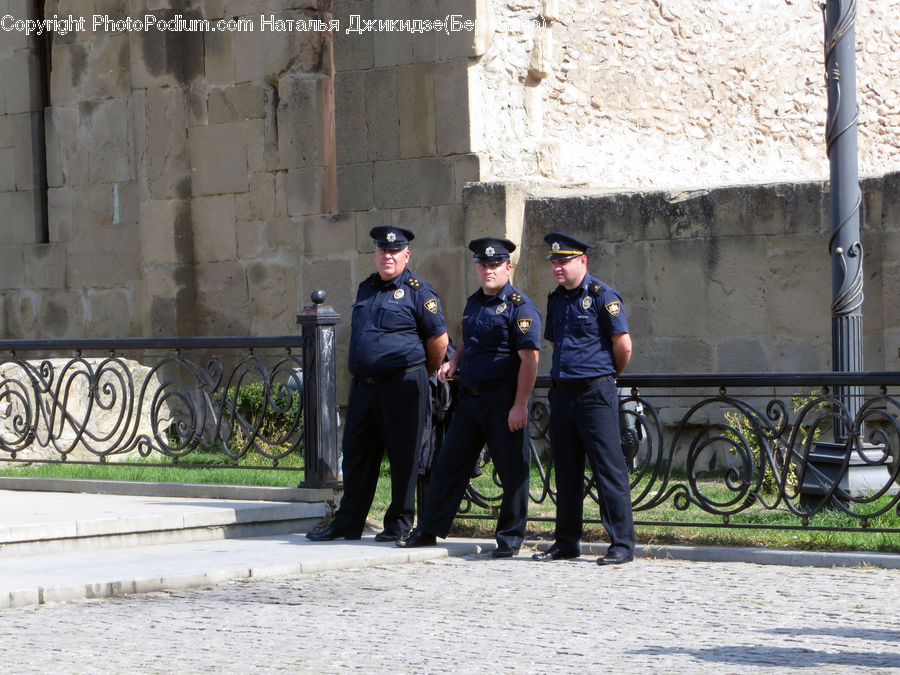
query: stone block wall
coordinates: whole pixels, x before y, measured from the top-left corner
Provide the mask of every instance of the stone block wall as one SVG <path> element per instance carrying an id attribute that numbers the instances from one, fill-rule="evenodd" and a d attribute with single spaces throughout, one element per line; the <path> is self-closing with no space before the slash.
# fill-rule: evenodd
<path id="1" fill-rule="evenodd" d="M 458 326 L 465 296 L 467 269 L 465 218 L 462 203 L 463 185 L 481 179 L 483 157 L 473 151 L 470 128 L 470 67 L 488 47 L 487 35 L 478 30 L 416 32 L 407 30 L 352 31 L 352 27 L 368 21 L 414 20 L 443 21 L 454 15 L 461 22 L 484 18 L 486 0 L 337 0 L 332 11 L 342 30 L 334 35 L 335 73 L 335 139 L 337 163 L 337 213 L 329 215 L 311 215 L 303 219 L 303 261 L 301 267 L 301 303 L 307 302 L 311 290 L 326 288 L 329 302 L 346 320 L 337 326 L 338 347 L 345 352 L 349 335 L 349 313 L 358 284 L 374 271 L 373 244 L 367 233 L 374 226 L 390 224 L 406 227 L 416 232 L 410 266 L 439 290 L 449 324 Z"/>
<path id="2" fill-rule="evenodd" d="M 147 335 L 283 334 L 295 331 L 303 218 L 337 209 L 331 36 L 326 30 L 278 31 L 262 27 L 263 16 L 288 21 L 330 20 L 330 1 L 288 0 L 273 10 L 268 2 L 127 2 L 47 2 L 43 14 L 84 18 L 82 28 L 42 38 L 47 48 L 49 101 L 40 100 L 41 74 L 36 66 L 41 41 L 20 31 L 6 32 L 0 50 L 0 72 L 4 73 L 0 103 L 0 206 L 5 214 L 0 277 L 3 312 L 1 334 L 6 337 L 81 337 Z M 28 128 L 43 106 L 45 111 L 47 232 L 43 240 L 33 206 L 35 192 L 27 170 L 40 154 Z M 95 15 L 114 21 L 155 19 L 159 21 L 227 20 L 244 25 L 230 30 L 93 25 Z M 8 3 L 15 18 L 26 17 L 32 3 Z"/>
<path id="3" fill-rule="evenodd" d="M 591 273 L 617 289 L 625 299 L 636 351 L 628 371 L 636 373 L 831 371 L 831 264 L 827 246 L 830 235 L 828 187 L 820 182 L 726 187 L 685 192 L 543 193 L 540 187 L 525 188 L 523 250 L 517 283 L 543 307 L 546 296 L 555 286 L 548 267 L 544 234 L 561 229 L 598 246 L 588 259 Z M 900 369 L 900 307 L 894 300 L 898 280 L 896 256 L 892 255 L 900 226 L 900 172 L 863 182 L 865 220 L 861 235 L 864 252 L 864 369 L 874 371 Z M 489 196 L 500 211 L 506 191 L 474 185 L 466 194 L 466 202 L 480 202 L 483 210 Z M 545 345 L 540 372 L 549 369 L 549 345 Z"/>
<path id="4" fill-rule="evenodd" d="M 27 273 L 23 245 L 32 245 L 41 240 L 39 188 L 36 184 L 34 152 L 43 127 L 39 94 L 31 84 L 39 68 L 38 45 L 35 39 L 21 32 L 5 32 L 0 43 L 0 72 L 4 73 L 0 85 L 0 215 L 0 287 L 18 287 L 33 279 Z M 16 10 L 24 17 L 31 18 L 33 9 L 25 2 L 3 2 L 0 7 L 4 14 Z M 52 251 L 44 251 L 44 256 L 53 256 Z"/>
<path id="5" fill-rule="evenodd" d="M 467 240 L 498 233 L 524 244 L 516 258 L 516 282 L 542 305 L 550 284 L 540 238 L 547 229 L 570 229 L 602 243 L 597 270 L 634 302 L 632 321 L 641 342 L 634 367 L 644 370 L 826 369 L 828 282 L 809 285 L 810 271 L 825 268 L 825 179 L 822 26 L 816 3 L 746 0 L 731 3 L 523 0 L 114 0 L 102 3 L 50 1 L 44 15 L 248 20 L 252 30 L 84 30 L 55 35 L 46 53 L 37 37 L 6 31 L 0 49 L 0 335 L 7 337 L 86 337 L 139 335 L 282 334 L 296 331 L 295 316 L 317 287 L 344 318 L 338 327 L 339 350 L 346 353 L 350 311 L 357 284 L 374 270 L 369 229 L 387 223 L 414 229 L 411 266 L 439 289 L 453 338 L 457 340 L 464 298 L 476 288 Z M 858 4 L 861 171 L 886 177 L 866 181 L 866 366 L 892 368 L 900 337 L 895 309 L 897 202 L 900 0 Z M 263 31 L 260 19 L 275 15 L 281 20 L 337 20 L 339 31 Z M 453 31 L 386 29 L 383 21 L 445 21 L 452 16 L 473 28 Z M 0 0 L 15 17 L 34 18 L 34 2 Z M 773 185 L 746 186 L 761 179 L 782 181 Z"/>

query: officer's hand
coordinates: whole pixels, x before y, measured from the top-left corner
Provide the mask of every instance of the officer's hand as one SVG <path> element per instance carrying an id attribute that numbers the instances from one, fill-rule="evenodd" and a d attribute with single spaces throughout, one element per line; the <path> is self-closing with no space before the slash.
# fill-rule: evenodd
<path id="1" fill-rule="evenodd" d="M 522 404 L 520 405 L 514 405 L 510 410 L 508 418 L 508 423 L 509 429 L 513 432 L 525 428 L 528 423 L 528 412 L 527 405 Z"/>
<path id="2" fill-rule="evenodd" d="M 456 368 L 452 361 L 447 361 L 442 363 L 438 370 L 437 375 L 439 382 L 443 383 L 455 373 Z"/>

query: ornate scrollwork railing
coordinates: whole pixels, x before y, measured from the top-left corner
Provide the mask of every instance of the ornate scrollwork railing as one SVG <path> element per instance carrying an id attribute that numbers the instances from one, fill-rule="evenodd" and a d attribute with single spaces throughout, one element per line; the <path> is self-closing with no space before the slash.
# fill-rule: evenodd
<path id="1" fill-rule="evenodd" d="M 300 469 L 302 453 L 302 339 L 298 336 L 267 338 L 225 338 L 22 341 L 0 341 L 0 460 L 8 462 L 101 461 L 189 464 L 203 454 L 202 462 L 234 466 L 248 465 Z"/>
<path id="2" fill-rule="evenodd" d="M 900 399 L 888 391 L 900 387 L 900 373 L 812 373 L 808 374 L 662 375 L 634 375 L 620 377 L 620 427 L 623 451 L 630 469 L 633 507 L 637 524 L 748 527 L 760 529 L 865 529 L 875 532 L 900 532 L 895 516 L 900 515 Z M 539 377 L 530 429 L 533 475 L 530 498 L 536 505 L 555 500 L 552 454 L 549 449 L 547 402 L 540 395 L 550 382 Z M 459 512 L 478 518 L 479 509 L 494 509 L 503 491 L 494 473 L 491 487 L 473 481 Z M 862 396 L 855 416 L 835 388 L 855 386 Z M 819 516 L 837 511 L 849 517 L 850 525 L 824 526 Z M 596 487 L 590 474 L 585 476 L 585 497 L 597 501 Z M 835 430 L 847 429 L 845 437 L 834 439 Z M 587 517 L 584 522 L 600 523 Z"/>

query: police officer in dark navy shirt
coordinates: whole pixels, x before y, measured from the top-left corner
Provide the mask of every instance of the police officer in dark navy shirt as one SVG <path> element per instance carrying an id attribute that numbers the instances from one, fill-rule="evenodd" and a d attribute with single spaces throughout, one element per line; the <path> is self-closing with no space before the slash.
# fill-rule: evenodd
<path id="1" fill-rule="evenodd" d="M 602 522 L 611 540 L 607 553 L 596 561 L 601 565 L 620 564 L 632 561 L 635 542 L 629 475 L 620 440 L 616 378 L 630 361 L 632 349 L 623 300 L 615 290 L 588 274 L 586 251 L 594 247 L 567 235 L 554 232 L 546 236 L 554 277 L 559 286 L 549 295 L 544 337 L 553 343 L 551 378 L 549 431 L 556 470 L 557 494 L 557 512 L 555 542 L 548 551 L 533 555 L 538 562 L 579 557 L 583 512 L 585 457 L 589 461 L 596 481 Z"/>
<path id="2" fill-rule="evenodd" d="M 397 543 L 401 547 L 434 546 L 437 537 L 446 537 L 483 446 L 487 444 L 504 490 L 496 530 L 497 547 L 493 552 L 494 558 L 512 557 L 517 553 L 525 536 L 530 462 L 527 433 L 530 399 L 536 377 L 541 335 L 541 317 L 536 305 L 509 283 L 511 269 L 510 256 L 517 246 L 506 238 L 483 238 L 470 241 L 469 248 L 473 250 L 480 289 L 467 300 L 462 321 L 463 344 L 440 370 L 438 377 L 443 381 L 456 374 L 460 384 L 460 399 L 434 466 L 422 516 L 416 529 L 408 538 Z"/>
<path id="3" fill-rule="evenodd" d="M 343 438 L 343 467 L 344 493 L 332 523 L 325 529 L 308 533 L 307 538 L 316 541 L 360 538 L 374 497 L 382 459 L 386 449 L 391 467 L 391 501 L 384 518 L 384 530 L 375 536 L 376 541 L 397 541 L 411 530 L 414 518 L 418 451 L 426 423 L 429 373 L 435 372 L 443 360 L 448 343 L 445 321 L 437 294 L 430 285 L 407 269 L 410 253 L 408 245 L 415 235 L 407 229 L 396 227 L 376 227 L 369 232 L 375 243 L 376 272 L 360 284 L 353 308 L 348 365 L 352 378 Z"/>

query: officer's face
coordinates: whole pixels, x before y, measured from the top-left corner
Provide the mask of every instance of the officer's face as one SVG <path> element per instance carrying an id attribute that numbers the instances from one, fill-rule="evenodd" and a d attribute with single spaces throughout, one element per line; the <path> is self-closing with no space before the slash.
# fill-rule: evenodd
<path id="1" fill-rule="evenodd" d="M 485 294 L 493 295 L 500 291 L 506 284 L 510 277 L 511 264 L 507 261 L 496 263 L 485 263 L 475 262 L 476 272 L 480 286 Z"/>
<path id="2" fill-rule="evenodd" d="M 578 286 L 584 278 L 586 271 L 587 256 L 582 255 L 577 257 L 564 260 L 551 260 L 552 270 L 556 282 L 561 285 L 570 290 Z"/>
<path id="3" fill-rule="evenodd" d="M 386 250 L 376 246 L 375 251 L 375 258 L 376 268 L 380 278 L 384 281 L 388 281 L 400 275 L 405 269 L 410 257 L 410 252 L 408 248 L 397 251 Z"/>

